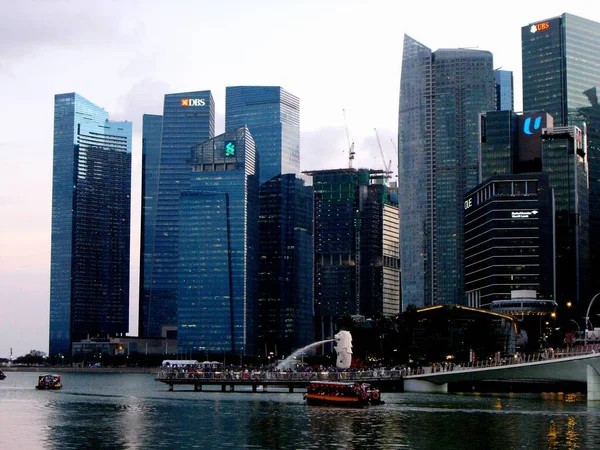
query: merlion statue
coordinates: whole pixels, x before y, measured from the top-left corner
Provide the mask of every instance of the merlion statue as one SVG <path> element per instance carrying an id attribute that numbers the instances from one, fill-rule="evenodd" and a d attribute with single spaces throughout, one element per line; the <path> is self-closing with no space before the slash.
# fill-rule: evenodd
<path id="1" fill-rule="evenodd" d="M 350 332 L 343 330 L 334 335 L 336 343 L 334 348 L 337 354 L 336 367 L 342 369 L 346 369 L 350 367 L 352 359 L 352 338 Z"/>

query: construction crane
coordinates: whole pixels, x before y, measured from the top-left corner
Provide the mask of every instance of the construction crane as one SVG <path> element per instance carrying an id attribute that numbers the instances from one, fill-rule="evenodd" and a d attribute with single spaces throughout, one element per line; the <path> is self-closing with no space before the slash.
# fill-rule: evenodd
<path id="1" fill-rule="evenodd" d="M 378 144 L 382 159 L 384 165 L 385 175 L 386 178 L 390 178 L 392 160 L 390 160 L 386 165 L 385 157 L 378 133 L 376 128 L 374 128 L 374 129 L 377 139 Z"/>
<path id="2" fill-rule="evenodd" d="M 354 148 L 354 142 L 355 141 L 351 140 L 348 128 L 345 109 L 343 109 L 345 128 L 349 152 L 349 156 L 348 154 L 349 160 L 349 168 L 352 168 L 352 161 L 354 158 L 355 153 Z"/>

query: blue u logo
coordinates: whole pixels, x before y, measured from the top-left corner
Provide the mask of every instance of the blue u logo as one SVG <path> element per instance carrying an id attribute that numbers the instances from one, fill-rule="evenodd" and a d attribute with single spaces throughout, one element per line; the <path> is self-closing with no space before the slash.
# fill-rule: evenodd
<path id="1" fill-rule="evenodd" d="M 525 134 L 532 135 L 534 134 L 534 131 L 539 129 L 541 125 L 542 117 L 540 116 L 535 118 L 534 122 L 533 127 L 533 132 L 531 129 L 531 117 L 526 118 L 524 123 L 523 130 Z"/>

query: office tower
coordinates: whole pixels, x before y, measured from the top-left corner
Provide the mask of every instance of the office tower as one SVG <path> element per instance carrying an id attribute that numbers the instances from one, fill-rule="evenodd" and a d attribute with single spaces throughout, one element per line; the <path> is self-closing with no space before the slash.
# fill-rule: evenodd
<path id="1" fill-rule="evenodd" d="M 555 299 L 554 208 L 554 197 L 546 173 L 497 175 L 493 176 L 467 193 L 464 198 L 465 242 L 465 289 L 468 306 L 478 308 L 483 307 L 488 308 L 495 300 L 511 300 L 511 292 L 519 290 L 534 290 L 541 299 Z"/>
<path id="2" fill-rule="evenodd" d="M 195 91 L 165 95 L 160 140 L 157 134 L 158 117 L 147 117 L 144 137 L 147 151 L 143 176 L 146 180 L 144 195 L 148 201 L 143 202 L 144 212 L 144 224 L 142 250 L 144 260 L 140 263 L 143 270 L 142 289 L 140 293 L 139 337 L 176 337 L 179 272 L 178 272 L 179 254 L 179 205 L 181 192 L 188 190 L 191 167 L 189 162 L 192 147 L 214 137 L 214 102 L 210 91 Z M 159 156 L 154 155 L 160 145 Z M 155 207 L 155 211 L 151 213 L 149 208 Z"/>
<path id="3" fill-rule="evenodd" d="M 269 86 L 237 86 L 226 88 L 226 108 L 225 129 L 229 131 L 247 125 L 255 141 L 259 160 L 260 184 L 264 183 L 275 176 L 288 173 L 299 174 L 300 167 L 299 99 L 281 87 Z"/>
<path id="4" fill-rule="evenodd" d="M 409 36 L 405 36 L 404 42 L 400 91 L 399 124 L 399 169 L 398 192 L 399 196 L 403 307 L 413 304 L 418 307 L 436 304 L 464 302 L 463 281 L 463 194 L 475 186 L 478 180 L 478 168 L 480 113 L 494 109 L 494 76 L 491 52 L 468 49 L 442 49 L 434 52 Z"/>
<path id="5" fill-rule="evenodd" d="M 315 284 L 315 317 L 317 338 L 324 339 L 332 337 L 335 331 L 337 319 L 345 315 L 374 315 L 389 311 L 399 312 L 400 299 L 398 288 L 400 282 L 399 263 L 394 248 L 393 232 L 394 224 L 383 220 L 394 214 L 395 199 L 387 192 L 387 186 L 380 184 L 382 171 L 350 168 L 305 172 L 313 177 L 314 200 Z M 390 294 L 398 291 L 398 297 L 391 299 Z"/>
<path id="6" fill-rule="evenodd" d="M 140 299 L 144 298 L 144 286 L 152 272 L 153 256 L 153 247 L 155 232 L 160 160 L 162 129 L 162 115 L 156 115 L 144 114 L 142 125 L 142 176 L 140 243 L 139 294 Z M 144 335 L 142 331 L 148 322 L 148 302 L 140 301 L 138 322 L 140 335 Z"/>
<path id="7" fill-rule="evenodd" d="M 572 126 L 556 126 L 553 117 L 546 112 L 522 114 L 516 114 L 510 111 L 502 112 L 493 111 L 482 114 L 481 174 L 492 174 L 546 176 L 554 198 L 554 216 L 555 237 L 553 243 L 555 250 L 556 265 L 555 290 L 551 296 L 545 288 L 538 294 L 554 300 L 564 308 L 567 303 L 576 306 L 582 302 L 589 287 L 589 234 L 588 221 L 589 213 L 586 158 L 585 151 L 586 136 L 584 131 Z M 468 295 L 472 298 L 471 287 L 466 287 Z M 523 192 L 513 192 L 511 196 L 518 196 Z M 488 183 L 489 177 L 482 182 Z M 501 270 L 497 266 L 492 270 Z M 523 227 L 523 234 L 528 231 Z"/>
<path id="8" fill-rule="evenodd" d="M 559 16 L 522 26 L 523 110 L 528 113 L 546 112 L 554 116 L 555 126 L 576 126 L 588 134 L 586 155 L 589 167 L 590 256 L 592 273 L 596 274 L 600 272 L 600 110 L 597 88 L 600 84 L 600 23 L 570 14 L 566 13 Z M 591 291 L 583 294 L 582 300 L 586 306 L 593 294 L 600 291 L 600 276 L 593 278 L 593 287 Z"/>
<path id="9" fill-rule="evenodd" d="M 259 354 L 289 355 L 295 350 L 313 342 L 313 261 L 314 257 L 313 236 L 313 193 L 312 186 L 305 186 L 305 182 L 294 174 L 285 174 L 271 178 L 260 187 L 259 250 L 259 277 L 257 347 Z"/>
<path id="10" fill-rule="evenodd" d="M 76 93 L 55 95 L 53 167 L 51 261 L 50 310 L 50 334 L 49 355 L 70 355 L 72 342 L 90 336 L 122 335 L 128 331 L 129 319 L 130 214 L 131 168 L 131 144 L 132 128 L 130 122 L 110 122 L 106 111 Z"/>
<path id="11" fill-rule="evenodd" d="M 180 192 L 178 244 L 179 248 L 178 275 L 179 300 L 178 317 L 178 345 L 180 352 L 197 351 L 247 353 L 254 354 L 255 307 L 257 291 L 258 202 L 258 184 L 255 146 L 251 135 L 245 126 L 237 130 L 228 132 L 193 147 L 191 154 L 191 168 L 187 188 Z"/>
<path id="12" fill-rule="evenodd" d="M 494 72 L 495 96 L 496 111 L 514 111 L 514 92 L 513 75 L 512 71 L 508 71 L 499 69 L 495 69 Z"/>

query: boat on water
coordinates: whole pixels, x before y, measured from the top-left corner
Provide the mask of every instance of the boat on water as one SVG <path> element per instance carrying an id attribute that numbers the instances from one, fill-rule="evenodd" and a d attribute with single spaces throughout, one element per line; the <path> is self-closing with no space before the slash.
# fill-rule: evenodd
<path id="1" fill-rule="evenodd" d="M 366 383 L 340 382 L 314 381 L 307 386 L 307 390 L 304 397 L 308 405 L 321 406 L 340 406 L 361 407 L 370 405 L 383 404 L 379 390 Z"/>
<path id="2" fill-rule="evenodd" d="M 38 377 L 38 384 L 36 385 L 36 389 L 43 390 L 57 390 L 62 388 L 61 376 L 53 374 L 45 374 Z"/>
<path id="3" fill-rule="evenodd" d="M 6 377 L 7 376 L 3 373 L 4 372 L 0 370 L 0 380 L 4 380 Z"/>

